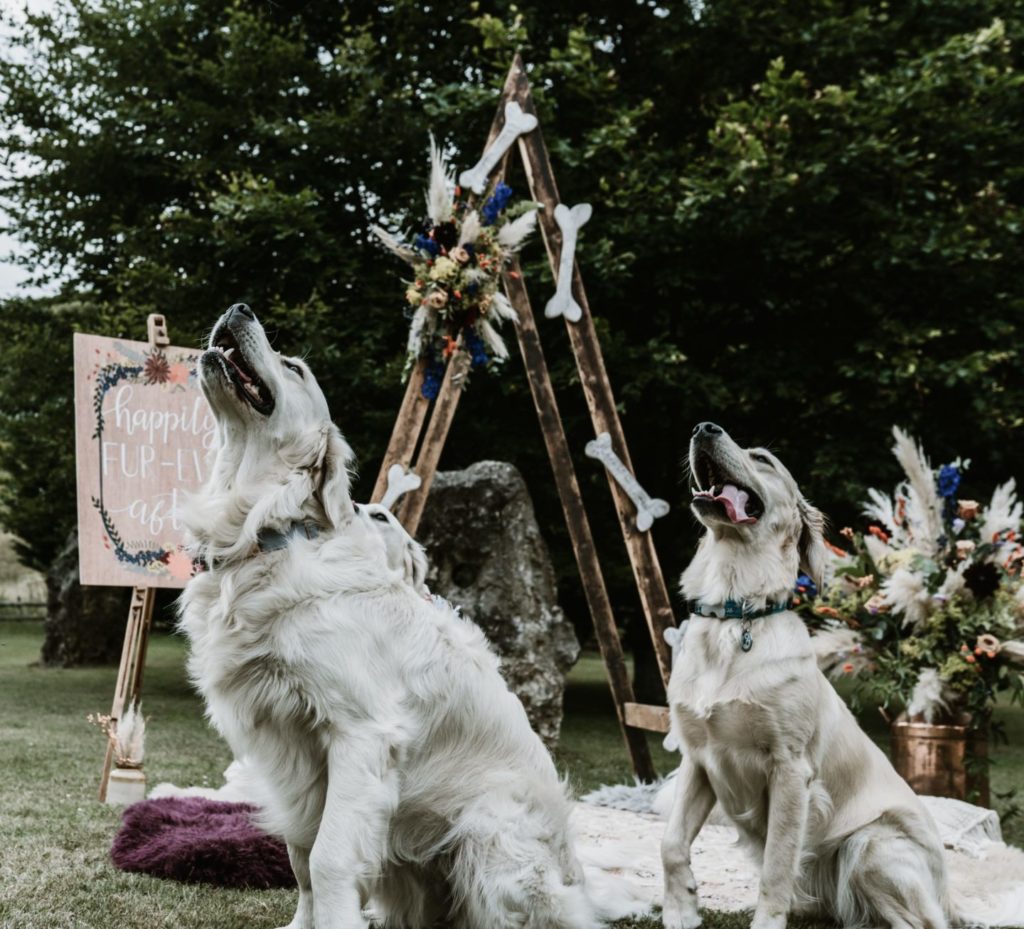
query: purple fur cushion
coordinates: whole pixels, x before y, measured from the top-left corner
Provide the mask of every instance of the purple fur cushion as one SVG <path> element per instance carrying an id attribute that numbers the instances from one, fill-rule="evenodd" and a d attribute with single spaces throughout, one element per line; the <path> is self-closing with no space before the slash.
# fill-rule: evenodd
<path id="1" fill-rule="evenodd" d="M 196 797 L 170 797 L 139 802 L 124 809 L 122 826 L 114 841 L 111 853 L 114 864 L 121 869 L 186 882 L 201 882 L 236 888 L 265 888 L 294 887 L 295 882 L 284 843 L 260 830 L 250 819 L 256 808 L 248 804 L 220 802 Z"/>

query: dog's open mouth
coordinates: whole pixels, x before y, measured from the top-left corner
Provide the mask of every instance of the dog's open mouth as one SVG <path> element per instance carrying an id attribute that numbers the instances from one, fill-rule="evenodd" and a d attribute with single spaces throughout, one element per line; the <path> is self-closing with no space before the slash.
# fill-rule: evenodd
<path id="1" fill-rule="evenodd" d="M 754 524 L 763 513 L 764 509 L 762 501 L 754 491 L 740 484 L 706 453 L 699 452 L 692 473 L 698 485 L 693 489 L 693 504 L 702 507 L 719 507 L 732 523 L 745 525 Z"/>
<path id="2" fill-rule="evenodd" d="M 238 341 L 228 326 L 223 326 L 217 334 L 211 349 L 219 354 L 223 369 L 235 387 L 238 394 L 258 412 L 267 416 L 273 411 L 275 403 L 273 395 L 267 386 L 258 376 L 246 357 Z"/>

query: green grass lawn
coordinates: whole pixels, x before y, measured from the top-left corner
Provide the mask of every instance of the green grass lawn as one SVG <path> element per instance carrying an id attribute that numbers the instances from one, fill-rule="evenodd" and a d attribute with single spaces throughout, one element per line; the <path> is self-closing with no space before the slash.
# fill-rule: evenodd
<path id="1" fill-rule="evenodd" d="M 119 824 L 119 813 L 95 800 L 103 752 L 103 736 L 84 719 L 89 712 L 109 712 L 116 669 L 43 670 L 33 666 L 43 637 L 37 623 L 0 623 L 0 929 L 269 929 L 289 923 L 294 905 L 293 891 L 232 891 L 198 885 L 185 885 L 119 872 L 110 865 L 109 847 Z M 183 640 L 167 635 L 155 635 L 150 646 L 143 706 L 150 721 L 147 742 L 147 776 L 151 785 L 160 781 L 218 786 L 230 758 L 227 748 L 203 721 L 200 704 L 183 677 Z M 631 774 L 598 658 L 587 655 L 575 669 L 566 698 L 566 716 L 558 762 L 579 790 L 630 779 Z M 993 787 L 1000 792 L 1024 782 L 1024 714 L 1017 710 L 1001 710 L 1012 744 L 994 751 Z M 738 929 L 750 923 L 744 914 L 706 914 L 707 929 Z M 652 736 L 652 747 L 659 770 L 669 771 L 673 761 Z M 1006 824 L 1007 839 L 1024 845 L 1024 827 L 1016 819 Z M 619 929 L 653 929 L 661 924 L 656 918 L 622 923 Z M 884 736 L 884 725 L 869 720 L 873 735 Z"/>

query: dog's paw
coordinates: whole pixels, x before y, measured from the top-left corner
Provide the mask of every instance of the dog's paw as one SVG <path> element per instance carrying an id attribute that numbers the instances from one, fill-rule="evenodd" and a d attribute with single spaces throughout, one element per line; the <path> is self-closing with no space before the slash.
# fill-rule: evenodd
<path id="1" fill-rule="evenodd" d="M 786 929 L 787 918 L 787 914 L 768 915 L 755 911 L 754 917 L 751 925 L 751 929 Z"/>
<path id="2" fill-rule="evenodd" d="M 696 908 L 682 908 L 667 906 L 662 910 L 662 921 L 665 929 L 697 929 L 702 925 L 702 920 Z"/>

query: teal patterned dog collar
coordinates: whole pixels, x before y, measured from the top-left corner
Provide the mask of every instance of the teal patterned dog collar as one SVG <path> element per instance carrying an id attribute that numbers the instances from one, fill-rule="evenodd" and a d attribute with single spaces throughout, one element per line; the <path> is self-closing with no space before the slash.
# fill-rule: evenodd
<path id="1" fill-rule="evenodd" d="M 751 620 L 787 611 L 792 607 L 792 599 L 788 598 L 785 602 L 769 604 L 762 608 L 754 608 L 750 601 L 728 599 L 722 604 L 705 604 L 698 600 L 687 600 L 686 604 L 691 616 L 713 618 L 725 620 L 736 619 L 741 621 L 740 648 L 743 652 L 749 652 L 753 646 L 753 635 L 751 629 Z"/>
<path id="2" fill-rule="evenodd" d="M 697 600 L 686 600 L 687 608 L 693 616 L 723 619 L 754 619 L 786 611 L 792 607 L 792 598 L 780 603 L 768 604 L 763 608 L 755 609 L 748 600 L 736 600 L 728 599 L 722 604 L 707 604 Z"/>

